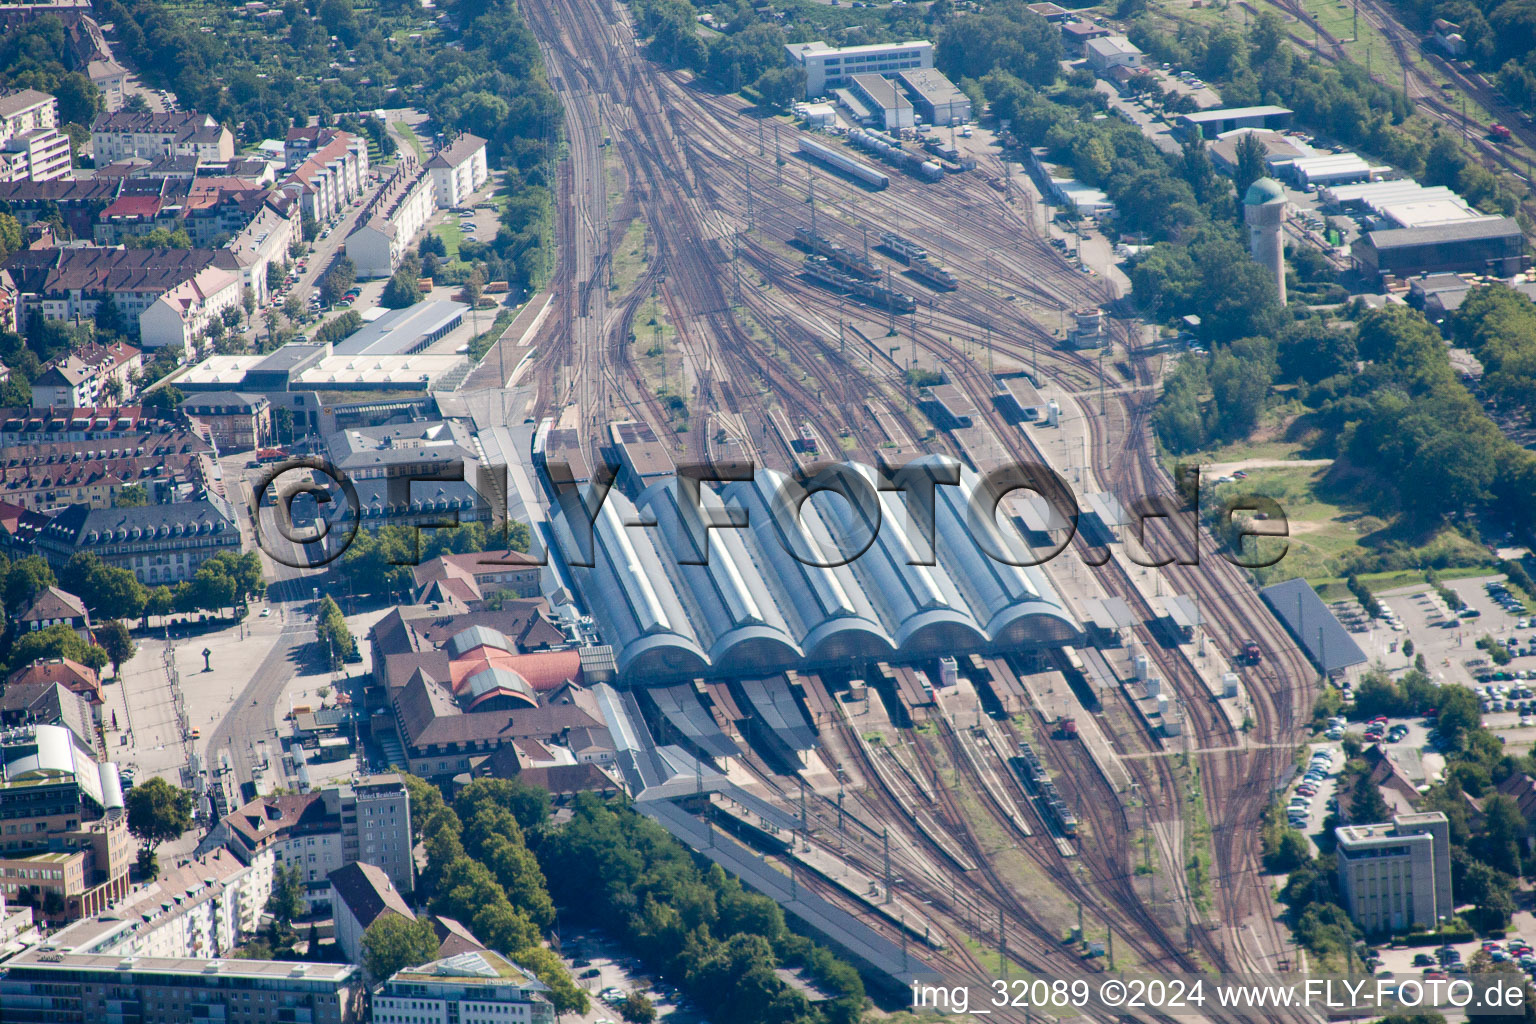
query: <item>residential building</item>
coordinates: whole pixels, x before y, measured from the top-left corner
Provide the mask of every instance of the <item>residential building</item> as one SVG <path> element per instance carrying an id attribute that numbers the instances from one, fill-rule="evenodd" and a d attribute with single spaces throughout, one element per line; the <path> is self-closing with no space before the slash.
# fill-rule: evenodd
<path id="1" fill-rule="evenodd" d="M 847 84 L 854 75 L 863 74 L 891 75 L 906 70 L 933 67 L 933 44 L 927 41 L 916 40 L 903 43 L 866 45 L 837 48 L 820 41 L 785 45 L 789 63 L 804 70 L 806 78 L 805 98 L 825 96 L 829 89 Z"/>
<path id="2" fill-rule="evenodd" d="M 55 586 L 47 586 L 40 591 L 20 609 L 14 620 L 18 633 L 24 633 L 44 629 L 54 625 L 66 625 L 88 643 L 92 641 L 91 621 L 84 603 L 79 597 Z"/>
<path id="3" fill-rule="evenodd" d="M 0 143 L 35 129 L 53 129 L 58 127 L 57 100 L 51 94 L 31 89 L 24 89 L 0 95 Z"/>
<path id="4" fill-rule="evenodd" d="M 139 349 L 121 342 L 104 345 L 92 342 L 48 365 L 32 384 L 33 405 L 51 408 L 81 408 L 95 406 L 113 390 L 119 400 L 132 393 L 131 377 L 142 367 L 142 357 Z"/>
<path id="5" fill-rule="evenodd" d="M 127 830 L 120 779 L 115 763 L 100 763 L 69 727 L 40 723 L 0 734 L 0 876 L 0 892 L 7 903 L 27 902 L 52 919 L 71 919 L 95 914 L 128 893 L 134 844 Z"/>
<path id="6" fill-rule="evenodd" d="M 431 175 L 438 208 L 449 209 L 466 205 L 473 193 L 486 183 L 489 177 L 486 140 L 466 132 L 460 135 L 434 155 L 425 165 Z"/>
<path id="7" fill-rule="evenodd" d="M 20 669 L 0 694 L 0 728 L 11 729 L 41 725 L 62 727 L 69 730 L 78 745 L 85 749 L 97 746 L 96 715 L 89 700 L 58 682 L 28 683 L 23 675 L 28 669 Z M 0 895 L 0 905 L 5 901 Z"/>
<path id="8" fill-rule="evenodd" d="M 78 954 L 108 954 L 123 958 L 209 958 L 228 955 L 257 932 L 272 891 L 274 874 L 271 855 L 247 865 L 222 848 L 195 855 L 188 863 L 165 865 L 155 880 L 139 888 L 104 913 L 82 919 L 49 936 L 50 948 Z"/>
<path id="9" fill-rule="evenodd" d="M 147 411 L 136 405 L 54 409 L 35 406 L 27 407 L 0 407 L 0 448 L 44 443 L 94 441 L 122 438 L 139 433 L 166 433 L 177 429 L 173 422 L 152 409 Z"/>
<path id="10" fill-rule="evenodd" d="M 398 775 L 382 774 L 308 793 L 260 797 L 225 816 L 210 832 L 198 849 L 225 847 L 246 863 L 270 851 L 278 866 L 298 867 L 304 877 L 307 899 L 312 905 L 329 900 L 329 874 L 351 863 L 362 862 L 382 869 L 400 893 L 410 893 L 414 888 L 413 842 L 408 791 Z"/>
<path id="11" fill-rule="evenodd" d="M 52 95 L 35 90 L 25 89 L 0 96 L 0 181 L 47 181 L 67 176 L 72 168 L 69 138 L 57 129 L 57 101 Z"/>
<path id="12" fill-rule="evenodd" d="M 178 408 L 191 420 L 196 428 L 211 438 L 221 452 L 248 450 L 267 444 L 272 435 L 271 402 L 261 395 L 225 391 L 200 393 L 184 400 Z"/>
<path id="13" fill-rule="evenodd" d="M 549 989 L 530 972 L 492 951 L 470 951 L 395 973 L 373 997 L 374 1024 L 554 1024 L 554 1010 L 546 995 Z"/>
<path id="14" fill-rule="evenodd" d="M 258 305 L 264 306 L 272 300 L 267 281 L 268 266 L 272 264 L 282 265 L 288 261 L 290 245 L 301 236 L 300 203 L 290 194 L 272 190 L 265 193 L 261 206 L 224 248 L 234 256 L 239 267 L 243 287 L 251 290 Z"/>
<path id="15" fill-rule="evenodd" d="M 1441 811 L 1396 815 L 1390 823 L 1344 826 L 1336 829 L 1338 877 L 1345 907 L 1353 921 L 1367 933 L 1400 932 L 1412 929 L 1434 929 L 1453 915 L 1448 819 Z"/>
<path id="16" fill-rule="evenodd" d="M 107 163 L 131 158 L 154 159 L 169 155 L 190 155 L 209 162 L 229 161 L 235 155 L 233 135 L 209 114 L 191 111 L 141 112 L 118 110 L 98 115 L 91 127 L 93 154 L 98 162 Z"/>
<path id="17" fill-rule="evenodd" d="M 328 223 L 339 216 L 344 206 L 363 193 L 367 181 L 369 166 L 365 140 L 346 132 L 333 129 L 308 127 L 290 129 L 285 145 L 285 160 L 289 173 L 278 185 L 279 190 L 297 198 L 301 205 L 301 216 Z"/>
<path id="18" fill-rule="evenodd" d="M 211 265 L 165 291 L 139 315 L 140 339 L 145 348 L 158 348 L 170 345 L 179 346 L 190 353 L 197 350 L 211 320 L 222 315 L 225 310 L 239 307 L 242 297 L 241 277 L 238 273 Z"/>
<path id="19" fill-rule="evenodd" d="M 1122 67 L 1134 69 L 1143 67 L 1145 55 L 1124 36 L 1111 35 L 1086 41 L 1085 52 L 1088 65 L 1094 72 L 1102 74 L 1115 67 Z"/>
<path id="20" fill-rule="evenodd" d="M 220 500 L 202 499 L 132 508 L 97 509 L 73 504 L 52 518 L 38 533 L 33 546 L 58 571 L 75 553 L 88 550 L 109 564 L 131 569 L 144 585 L 172 584 L 191 578 L 202 563 L 212 555 L 240 551 L 240 536 L 230 509 Z"/>
<path id="21" fill-rule="evenodd" d="M 0 969 L 0 1004 L 27 1024 L 75 1024 L 87 1020 L 107 1024 L 205 1024 L 210 1021 L 237 1021 L 241 1024 L 359 1024 L 363 1019 L 361 969 L 353 965 L 227 959 L 127 957 L 55 951 L 46 943 L 7 961 Z"/>
<path id="22" fill-rule="evenodd" d="M 352 863 L 331 872 L 329 878 L 331 891 L 330 902 L 334 924 L 336 942 L 349 961 L 356 963 L 362 961 L 362 939 L 368 927 L 384 916 L 392 914 L 414 921 L 416 917 L 409 905 L 383 869 L 363 863 Z"/>
<path id="23" fill-rule="evenodd" d="M 86 72 L 91 81 L 100 90 L 106 111 L 113 112 L 121 109 L 126 100 L 126 83 L 128 70 L 111 57 L 89 61 Z"/>
<path id="24" fill-rule="evenodd" d="M 393 274 L 434 211 L 435 195 L 432 175 L 409 156 L 403 156 L 394 172 L 360 214 L 354 227 L 346 238 L 346 254 L 354 261 L 358 278 L 387 277 Z"/>
<path id="25" fill-rule="evenodd" d="M 172 499 L 177 486 L 205 486 L 213 474 L 213 446 L 196 434 L 180 429 L 115 433 L 106 439 L 20 443 L 0 449 L 0 499 L 30 509 L 45 510 L 76 504 L 105 509 L 113 506 L 122 488 L 131 483 L 145 488 L 152 503 Z"/>
<path id="26" fill-rule="evenodd" d="M 91 706 L 94 715 L 103 703 L 100 679 L 96 670 L 68 658 L 59 657 L 34 661 L 14 671 L 6 681 L 7 692 L 19 689 L 39 689 L 52 686 L 60 686 L 84 700 Z M 86 746 L 95 747 L 94 734 L 83 737 Z"/>
<path id="27" fill-rule="evenodd" d="M 0 198 L 24 227 L 39 221 L 45 221 L 56 213 L 65 225 L 76 237 L 92 238 L 96 219 L 102 208 L 115 198 L 121 186 L 120 180 L 112 178 L 97 178 L 85 179 L 57 178 L 50 180 L 0 180 Z"/>
<path id="28" fill-rule="evenodd" d="M 229 282 L 215 274 L 205 278 L 198 291 L 212 291 L 220 307 L 240 300 L 238 264 L 233 255 L 223 250 L 195 249 L 110 249 L 82 247 L 25 249 L 11 254 L 0 267 L 10 274 L 19 293 L 18 318 L 24 324 L 34 313 L 48 319 L 95 318 L 98 304 L 109 297 L 128 331 L 139 333 L 144 348 L 162 344 L 175 335 L 162 324 L 163 316 L 151 318 L 148 334 L 154 341 L 142 341 L 146 332 L 143 314 L 179 285 L 212 268 L 229 272 Z"/>

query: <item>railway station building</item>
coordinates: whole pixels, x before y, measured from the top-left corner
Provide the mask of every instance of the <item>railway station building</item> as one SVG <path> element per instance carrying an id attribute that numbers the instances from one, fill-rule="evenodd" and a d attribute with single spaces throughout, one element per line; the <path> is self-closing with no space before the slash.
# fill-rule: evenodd
<path id="1" fill-rule="evenodd" d="M 761 678 L 778 672 L 872 661 L 895 662 L 982 651 L 1039 649 L 1076 643 L 1082 632 L 1054 588 L 1037 566 L 1021 535 L 1005 536 L 991 521 L 970 514 L 970 501 L 981 480 L 963 467 L 959 486 L 935 486 L 934 552 L 909 524 L 903 499 L 894 492 L 877 490 L 873 469 L 840 463 L 844 492 L 874 495 L 869 501 L 805 499 L 797 516 L 786 510 L 787 478 L 771 469 L 699 494 L 707 522 L 722 523 L 734 516 L 739 526 L 698 529 L 700 511 L 682 506 L 673 479 L 652 484 L 633 498 L 612 489 L 594 510 L 574 499 L 553 512 L 551 557 L 574 586 L 615 657 L 620 680 L 648 684 L 704 677 Z M 937 473 L 942 458 L 933 456 L 912 466 Z"/>

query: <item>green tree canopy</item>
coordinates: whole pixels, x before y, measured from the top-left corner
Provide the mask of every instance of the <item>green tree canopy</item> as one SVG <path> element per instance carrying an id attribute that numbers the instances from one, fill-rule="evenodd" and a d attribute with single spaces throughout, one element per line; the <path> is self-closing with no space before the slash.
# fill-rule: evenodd
<path id="1" fill-rule="evenodd" d="M 431 921 L 426 918 L 411 920 L 399 914 L 387 912 L 374 921 L 365 931 L 362 938 L 363 964 L 368 974 L 377 981 L 388 979 L 398 971 L 428 963 L 436 958 L 439 943 Z"/>
<path id="2" fill-rule="evenodd" d="M 158 775 L 130 789 L 125 799 L 129 831 L 147 847 L 151 848 L 180 837 L 192 826 L 193 794 L 168 783 Z"/>

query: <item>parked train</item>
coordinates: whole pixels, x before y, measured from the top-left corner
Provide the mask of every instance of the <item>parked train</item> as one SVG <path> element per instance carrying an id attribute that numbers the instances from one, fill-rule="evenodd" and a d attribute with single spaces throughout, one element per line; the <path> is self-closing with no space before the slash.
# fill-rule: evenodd
<path id="1" fill-rule="evenodd" d="M 926 160 L 920 154 L 907 151 L 900 142 L 880 133 L 865 129 L 856 129 L 847 136 L 850 143 L 857 147 L 875 155 L 899 169 L 927 181 L 937 181 L 944 176 L 943 167 L 937 162 Z"/>
<path id="2" fill-rule="evenodd" d="M 950 271 L 931 263 L 927 251 L 919 245 L 892 232 L 884 232 L 881 237 L 880 247 L 908 266 L 913 275 L 932 287 L 941 290 L 956 290 L 960 280 Z"/>
<path id="3" fill-rule="evenodd" d="M 811 252 L 825 257 L 845 272 L 853 276 L 869 281 L 877 280 L 882 276 L 879 267 L 867 257 L 834 243 L 817 233 L 803 227 L 795 229 L 795 241 L 801 246 Z"/>
<path id="4" fill-rule="evenodd" d="M 799 141 L 799 151 L 804 155 L 854 178 L 875 189 L 886 189 L 889 184 L 889 178 L 885 173 L 840 153 L 833 149 L 815 142 L 802 136 Z"/>
<path id="5" fill-rule="evenodd" d="M 1039 759 L 1027 742 L 1020 742 L 1020 754 L 1009 759 L 1010 766 L 1027 792 L 1034 796 L 1042 815 L 1055 824 L 1065 836 L 1071 837 L 1077 835 L 1078 823 L 1074 813 L 1062 798 Z"/>
<path id="6" fill-rule="evenodd" d="M 812 255 L 806 257 L 803 267 L 805 276 L 830 289 L 848 293 L 878 308 L 900 313 L 910 313 L 916 310 L 916 300 L 911 296 L 875 283 L 858 279 L 841 272 L 823 256 Z"/>

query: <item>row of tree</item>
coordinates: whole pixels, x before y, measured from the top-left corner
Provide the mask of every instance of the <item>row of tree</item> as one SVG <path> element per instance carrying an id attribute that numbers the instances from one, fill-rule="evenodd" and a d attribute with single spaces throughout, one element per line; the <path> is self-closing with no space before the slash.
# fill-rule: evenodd
<path id="1" fill-rule="evenodd" d="M 387 595 L 410 590 L 414 586 L 413 567 L 446 553 L 462 554 L 497 550 L 528 551 L 530 541 L 527 524 L 509 522 L 504 531 L 482 522 L 466 522 L 450 528 L 430 529 L 389 524 L 375 530 L 359 529 L 352 542 L 334 564 L 336 573 L 358 594 Z"/>

